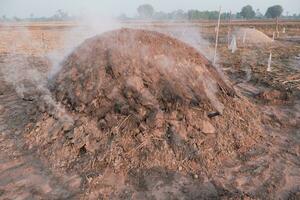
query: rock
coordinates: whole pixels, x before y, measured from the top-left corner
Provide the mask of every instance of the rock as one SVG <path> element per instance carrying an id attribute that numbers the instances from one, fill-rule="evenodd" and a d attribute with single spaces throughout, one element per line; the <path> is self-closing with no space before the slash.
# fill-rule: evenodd
<path id="1" fill-rule="evenodd" d="M 97 142 L 95 138 L 91 138 L 87 140 L 85 146 L 86 144 L 85 148 L 86 146 L 86 150 L 92 153 L 95 153 L 100 147 L 99 143 Z"/>
<path id="2" fill-rule="evenodd" d="M 203 122 L 202 120 L 201 131 L 206 134 L 211 134 L 215 133 L 216 129 L 215 128 L 209 121 L 205 120 Z"/>
<path id="3" fill-rule="evenodd" d="M 71 131 L 74 127 L 74 123 L 71 121 L 68 121 L 64 122 L 62 126 L 62 130 L 65 132 L 67 132 Z"/>
<path id="4" fill-rule="evenodd" d="M 101 119 L 98 124 L 101 129 L 105 129 L 107 127 L 107 123 L 106 123 L 105 119 Z"/>

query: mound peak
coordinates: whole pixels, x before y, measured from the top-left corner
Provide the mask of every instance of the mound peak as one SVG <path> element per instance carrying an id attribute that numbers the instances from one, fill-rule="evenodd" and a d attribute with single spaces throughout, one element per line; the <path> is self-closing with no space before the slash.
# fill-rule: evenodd
<path id="1" fill-rule="evenodd" d="M 117 102 L 133 108 L 137 106 L 132 104 L 131 100 L 144 106 L 154 110 L 167 109 L 168 105 L 176 103 L 186 104 L 197 104 L 204 102 L 211 107 L 211 111 L 222 113 L 224 106 L 219 99 L 223 95 L 234 95 L 233 89 L 226 84 L 213 66 L 201 55 L 196 50 L 177 40 L 156 32 L 130 29 L 121 29 L 88 40 L 71 54 L 63 65 L 63 69 L 56 79 L 56 93 L 60 101 L 68 100 L 70 104 L 75 106 L 74 108 L 84 107 L 86 111 L 93 113 L 100 110 L 104 113 L 99 102 L 93 101 L 106 94 L 107 101 L 113 104 Z"/>

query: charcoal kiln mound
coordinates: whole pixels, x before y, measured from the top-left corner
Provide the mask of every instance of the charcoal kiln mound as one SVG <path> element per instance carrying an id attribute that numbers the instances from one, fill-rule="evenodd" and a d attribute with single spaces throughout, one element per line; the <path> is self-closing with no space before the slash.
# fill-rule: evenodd
<path id="1" fill-rule="evenodd" d="M 123 191 L 125 185 L 132 195 L 147 191 L 151 197 L 149 189 L 155 179 L 145 180 L 142 184 L 140 175 L 145 176 L 154 173 L 151 169 L 159 169 L 181 175 L 195 178 L 183 178 L 190 183 L 196 179 L 195 184 L 204 184 L 222 166 L 222 162 L 230 157 L 241 155 L 246 152 L 256 144 L 257 140 L 262 138 L 261 120 L 256 107 L 240 96 L 223 79 L 209 61 L 193 48 L 180 41 L 159 33 L 150 31 L 127 29 L 122 29 L 102 34 L 87 40 L 74 51 L 62 64 L 62 69 L 53 79 L 50 84 L 51 90 L 56 98 L 66 109 L 66 113 L 75 121 L 71 124 L 58 121 L 46 113 L 39 119 L 37 124 L 30 128 L 28 135 L 28 141 L 31 146 L 39 146 L 39 151 L 48 161 L 61 170 L 72 170 L 87 176 L 86 187 L 94 187 L 92 196 L 114 194 L 118 191 Z M 198 194 L 190 198 L 196 198 L 206 194 Z M 211 191 L 216 191 L 210 183 Z M 172 185 L 173 189 L 178 186 Z"/>
<path id="2" fill-rule="evenodd" d="M 55 93 L 60 101 L 65 101 L 75 109 L 82 108 L 85 112 L 98 115 L 105 115 L 106 111 L 101 109 L 118 107 L 122 110 L 132 111 L 142 106 L 148 111 L 170 110 L 172 105 L 181 104 L 199 104 L 199 102 L 208 102 L 205 104 L 210 105 L 212 111 L 222 113 L 224 107 L 218 97 L 219 95 L 234 95 L 234 92 L 223 80 L 212 65 L 194 49 L 177 40 L 155 32 L 124 29 L 119 31 L 107 33 L 102 36 L 93 38 L 87 41 L 72 54 L 63 65 L 63 69 L 55 81 Z M 96 99 L 103 102 L 95 102 Z"/>

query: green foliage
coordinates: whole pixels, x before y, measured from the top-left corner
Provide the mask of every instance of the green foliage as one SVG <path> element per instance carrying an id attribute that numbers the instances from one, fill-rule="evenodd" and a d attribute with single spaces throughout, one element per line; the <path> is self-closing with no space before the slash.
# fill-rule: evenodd
<path id="1" fill-rule="evenodd" d="M 201 11 L 194 9 L 186 11 L 182 10 L 176 10 L 168 13 L 160 11 L 161 12 L 155 12 L 153 7 L 149 4 L 145 4 L 138 7 L 137 10 L 139 14 L 138 18 L 162 20 L 214 20 L 218 19 L 218 15 L 219 15 L 218 11 Z M 269 8 L 263 16 L 258 8 L 255 12 L 251 6 L 247 5 L 247 6 L 243 7 L 241 11 L 242 12 L 234 13 L 231 16 L 232 19 L 239 19 L 243 18 L 250 19 L 254 18 L 258 19 L 262 19 L 266 17 L 269 18 L 274 18 L 278 17 L 283 13 L 283 9 L 280 5 L 276 5 Z M 37 17 L 32 13 L 29 18 L 22 18 L 14 17 L 10 18 L 4 15 L 0 17 L 0 22 L 19 21 L 66 21 L 75 20 L 79 18 L 76 16 L 71 16 L 66 12 L 62 10 L 57 10 L 53 16 L 49 17 Z M 290 14 L 287 13 L 283 18 L 288 19 L 300 19 L 300 13 Z M 221 13 L 221 19 L 224 19 L 228 20 L 230 17 L 230 13 L 226 12 Z M 130 18 L 123 14 L 118 17 L 118 19 L 123 20 L 129 20 L 135 18 Z"/>
<path id="2" fill-rule="evenodd" d="M 68 13 L 60 9 L 56 11 L 55 15 L 52 16 L 53 19 L 59 21 L 63 21 L 68 19 L 69 17 Z"/>
<path id="3" fill-rule="evenodd" d="M 218 11 L 205 11 L 193 10 L 189 10 L 187 13 L 187 18 L 190 20 L 194 20 L 203 19 L 207 20 L 218 19 L 219 13 Z M 221 13 L 221 19 L 228 19 L 230 17 L 230 13 Z"/>
<path id="4" fill-rule="evenodd" d="M 140 5 L 137 9 L 138 12 L 140 17 L 143 18 L 152 18 L 152 17 L 154 13 L 154 8 L 149 4 L 142 4 L 144 5 Z"/>
<path id="5" fill-rule="evenodd" d="M 282 6 L 278 5 L 274 5 L 274 6 L 269 7 L 266 12 L 265 16 L 268 18 L 275 18 L 281 16 L 282 12 L 283 14 L 283 10 Z"/>
<path id="6" fill-rule="evenodd" d="M 252 7 L 253 6 L 248 5 L 246 6 L 244 6 L 241 11 L 240 14 L 243 18 L 250 19 L 254 18 L 255 16 L 255 12 Z"/>
<path id="7" fill-rule="evenodd" d="M 168 18 L 176 20 L 177 19 L 185 19 L 187 18 L 186 13 L 182 10 L 176 10 L 168 14 Z"/>

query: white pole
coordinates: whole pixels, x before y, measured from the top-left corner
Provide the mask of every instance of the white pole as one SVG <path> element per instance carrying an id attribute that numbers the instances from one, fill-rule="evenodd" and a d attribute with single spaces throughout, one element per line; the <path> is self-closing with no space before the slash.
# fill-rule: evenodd
<path id="1" fill-rule="evenodd" d="M 267 72 L 271 72 L 273 70 L 271 70 L 272 56 L 272 52 L 270 52 L 269 59 L 268 58 L 268 63 Z"/>
<path id="2" fill-rule="evenodd" d="M 221 11 L 221 6 L 219 9 L 219 14 L 217 28 L 216 39 L 215 46 L 215 50 L 213 63 L 215 66 L 216 62 L 217 50 L 218 44 L 219 30 L 220 23 Z"/>
<path id="3" fill-rule="evenodd" d="M 228 27 L 229 25 L 228 29 L 228 33 L 227 37 L 228 47 L 230 45 L 230 41 L 231 27 L 231 15 L 232 15 L 230 10 L 229 23 Z"/>
<path id="4" fill-rule="evenodd" d="M 245 29 L 243 36 L 243 40 L 242 43 L 244 44 L 246 41 L 246 37 L 247 33 Z"/>

